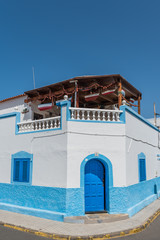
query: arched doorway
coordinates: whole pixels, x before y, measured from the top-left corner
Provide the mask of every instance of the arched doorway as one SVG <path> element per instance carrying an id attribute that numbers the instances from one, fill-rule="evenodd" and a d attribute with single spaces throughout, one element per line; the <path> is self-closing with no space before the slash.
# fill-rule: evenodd
<path id="1" fill-rule="evenodd" d="M 97 159 L 93 159 L 89 161 L 88 161 L 85 166 L 85 182 L 84 186 L 85 196 L 85 212 L 100 212 L 105 210 L 106 209 L 105 202 L 105 168 L 103 164 Z"/>

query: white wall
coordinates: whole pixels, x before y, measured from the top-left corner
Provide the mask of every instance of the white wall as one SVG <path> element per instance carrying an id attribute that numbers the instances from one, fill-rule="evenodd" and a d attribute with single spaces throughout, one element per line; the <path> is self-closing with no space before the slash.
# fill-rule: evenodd
<path id="1" fill-rule="evenodd" d="M 138 158 L 138 153 L 139 155 L 142 151 L 145 155 L 146 157 L 146 172 L 147 180 L 154 178 L 155 178 L 156 175 L 160 176 L 160 161 L 157 161 L 157 156 L 160 152 L 158 146 L 158 131 L 157 131 L 150 126 L 146 124 L 141 120 L 134 116 L 130 113 L 126 112 L 126 163 L 126 167 L 127 185 L 131 185 L 139 182 Z"/>
<path id="2" fill-rule="evenodd" d="M 26 98 L 26 96 L 23 96 L 19 97 L 5 101 L 1 103 L 0 104 L 0 115 L 13 112 L 19 112 L 21 113 L 26 106 L 29 110 L 30 111 L 24 114 L 21 114 L 21 121 L 23 121 L 30 120 L 32 116 L 32 111 L 30 107 L 30 104 L 24 103 L 24 101 Z"/>
<path id="3" fill-rule="evenodd" d="M 21 151 L 25 151 L 33 154 L 33 169 L 32 184 L 35 185 L 55 187 L 80 187 L 80 167 L 82 162 L 88 155 L 96 153 L 104 155 L 111 161 L 113 169 L 113 183 L 115 187 L 121 187 L 131 185 L 139 182 L 138 169 L 138 154 L 142 152 L 146 155 L 146 159 L 147 179 L 153 179 L 156 175 L 160 176 L 160 161 L 157 161 L 157 154 L 160 154 L 158 147 L 158 132 L 128 112 L 126 112 L 126 124 L 114 123 L 104 123 L 88 122 L 70 121 L 66 122 L 66 108 L 63 106 L 63 126 L 62 130 L 48 131 L 25 134 L 15 135 L 15 117 L 3 118 L 0 119 L 0 140 L 1 144 L 0 153 L 0 182 L 6 183 L 10 183 L 11 167 L 11 154 Z M 19 111 L 24 103 L 24 97 L 10 101 L 12 102 L 5 102 L 0 104 L 0 115 L 6 113 L 13 112 L 14 106 L 18 106 Z"/>
<path id="4" fill-rule="evenodd" d="M 68 122 L 67 155 L 68 162 L 67 167 L 68 165 L 67 174 L 67 187 L 80 187 L 80 166 L 82 162 L 88 155 L 93 154 L 97 152 L 107 157 L 111 161 L 113 169 L 113 182 L 114 186 L 125 186 L 126 182 L 125 150 L 125 140 L 124 136 L 125 126 L 124 124 L 112 123 L 104 123 L 82 122 L 72 121 Z"/>
<path id="5" fill-rule="evenodd" d="M 53 187 L 66 187 L 67 177 L 67 141 L 66 131 L 65 124 L 63 124 L 63 130 L 59 130 L 44 132 L 25 134 L 15 135 L 15 117 L 10 117 L 6 118 L 0 118 L 0 140 L 1 144 L 0 151 L 0 183 L 10 183 L 11 179 L 11 155 L 20 151 L 25 151 L 33 154 L 33 166 L 32 185 L 46 186 Z"/>

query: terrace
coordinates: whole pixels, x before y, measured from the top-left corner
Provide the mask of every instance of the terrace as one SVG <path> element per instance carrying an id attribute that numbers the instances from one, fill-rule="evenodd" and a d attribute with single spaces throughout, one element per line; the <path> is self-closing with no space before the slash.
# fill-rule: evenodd
<path id="1" fill-rule="evenodd" d="M 119 75 L 106 75 L 104 76 L 89 76 L 77 77 L 61 82 L 26 92 L 27 97 L 25 101 L 32 110 L 32 119 L 28 119 L 27 121 L 18 123 L 19 133 L 26 132 L 30 132 L 47 130 L 52 129 L 61 129 L 62 108 L 59 104 L 62 100 L 66 100 L 70 99 L 70 106 L 68 106 L 68 120 L 73 121 L 107 122 L 105 123 L 114 122 L 120 122 L 120 116 L 122 112 L 119 107 L 125 102 L 128 106 L 133 107 L 138 109 L 138 113 L 140 114 L 140 102 L 142 94 L 128 82 L 124 78 Z"/>

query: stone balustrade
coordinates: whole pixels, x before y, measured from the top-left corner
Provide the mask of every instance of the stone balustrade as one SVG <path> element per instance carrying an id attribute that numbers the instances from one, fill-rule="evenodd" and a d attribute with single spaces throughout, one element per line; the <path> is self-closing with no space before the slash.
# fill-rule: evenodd
<path id="1" fill-rule="evenodd" d="M 70 107 L 71 115 L 71 120 L 75 120 L 92 121 L 99 121 L 116 122 L 120 122 L 120 113 L 124 112 L 120 110 L 113 110 L 103 109 L 99 109 L 81 108 L 76 108 Z"/>
<path id="2" fill-rule="evenodd" d="M 59 116 L 57 117 L 55 117 L 43 119 L 37 120 L 29 121 L 18 123 L 17 124 L 19 128 L 19 133 L 25 132 L 29 132 L 45 130 L 50 129 L 56 129 L 60 128 L 60 123 L 61 117 Z"/>

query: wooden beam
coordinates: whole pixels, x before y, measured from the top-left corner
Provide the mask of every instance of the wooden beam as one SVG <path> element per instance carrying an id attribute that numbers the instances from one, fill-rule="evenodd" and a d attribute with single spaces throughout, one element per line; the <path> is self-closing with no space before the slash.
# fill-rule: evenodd
<path id="1" fill-rule="evenodd" d="M 138 114 L 141 114 L 141 109 L 140 104 L 141 96 L 138 96 Z"/>
<path id="2" fill-rule="evenodd" d="M 122 89 L 122 85 L 121 80 L 118 84 L 118 107 L 119 109 L 122 104 L 122 92 L 121 94 Z"/>
<path id="3" fill-rule="evenodd" d="M 100 96 L 101 98 L 108 101 L 112 103 L 114 103 L 114 101 L 108 97 L 101 95 Z"/>
<path id="4" fill-rule="evenodd" d="M 137 99 L 137 95 L 128 89 L 123 86 L 123 90 L 127 91 L 126 92 L 127 95 L 127 92 L 131 94 L 132 95 Z M 132 98 L 133 98 L 133 97 L 132 96 Z"/>

